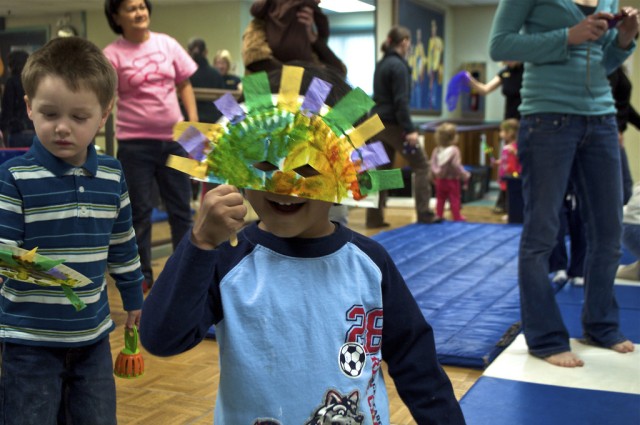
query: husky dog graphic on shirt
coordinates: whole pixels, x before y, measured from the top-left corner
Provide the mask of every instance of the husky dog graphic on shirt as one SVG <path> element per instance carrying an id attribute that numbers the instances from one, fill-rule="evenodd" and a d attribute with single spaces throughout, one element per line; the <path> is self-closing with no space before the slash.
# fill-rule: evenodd
<path id="1" fill-rule="evenodd" d="M 329 390 L 326 395 L 324 404 L 318 408 L 311 419 L 303 425 L 361 425 L 364 420 L 364 416 L 358 410 L 359 396 L 357 390 L 347 396 L 343 396 L 338 392 L 334 390 Z M 281 425 L 280 422 L 274 419 L 256 419 L 252 425 Z"/>
<path id="2" fill-rule="evenodd" d="M 352 425 L 359 425 L 363 423 L 364 417 L 358 410 L 359 395 L 356 390 L 347 396 L 343 396 L 338 392 L 334 390 L 329 390 L 326 395 L 324 404 L 318 408 L 311 419 L 303 425 L 322 425 L 329 424 Z"/>

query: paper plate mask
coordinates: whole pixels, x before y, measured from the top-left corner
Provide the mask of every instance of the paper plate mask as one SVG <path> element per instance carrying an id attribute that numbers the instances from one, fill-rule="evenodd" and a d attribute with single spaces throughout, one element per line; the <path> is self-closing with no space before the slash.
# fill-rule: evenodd
<path id="1" fill-rule="evenodd" d="M 0 274 L 14 280 L 44 286 L 60 286 L 66 296 L 78 312 L 87 306 L 83 302 L 73 291 L 71 288 L 85 286 L 93 282 L 90 279 L 70 268 L 61 264 L 65 260 L 54 260 L 36 253 L 37 247 L 29 251 L 10 245 L 0 244 Z"/>
<path id="2" fill-rule="evenodd" d="M 223 115 L 219 123 L 213 124 L 182 122 L 174 127 L 174 137 L 189 154 L 190 158 L 171 156 L 167 165 L 187 173 L 198 179 L 213 183 L 234 185 L 239 188 L 258 190 L 331 202 L 339 202 L 346 197 L 361 199 L 371 192 L 402 187 L 403 182 L 400 170 L 374 170 L 378 166 L 387 164 L 389 160 L 380 142 L 365 145 L 366 141 L 385 128 L 376 114 L 354 128 L 353 124 L 365 115 L 375 103 L 360 89 L 352 90 L 331 108 L 323 104 L 331 89 L 331 84 L 314 77 L 304 97 L 299 94 L 304 68 L 284 66 L 279 94 L 272 94 L 266 72 L 256 73 L 243 78 L 244 104 L 239 105 L 230 93 L 214 102 Z"/>

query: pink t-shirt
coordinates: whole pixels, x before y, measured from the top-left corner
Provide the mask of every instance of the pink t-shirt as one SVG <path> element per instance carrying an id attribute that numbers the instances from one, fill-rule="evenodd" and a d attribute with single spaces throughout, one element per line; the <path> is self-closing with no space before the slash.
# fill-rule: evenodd
<path id="1" fill-rule="evenodd" d="M 148 40 L 142 43 L 132 43 L 122 37 L 105 47 L 104 53 L 116 69 L 118 76 L 118 93 L 116 119 L 116 136 L 118 140 L 138 138 L 165 140 L 173 140 L 173 124 L 183 120 L 176 91 L 176 85 L 190 77 L 197 69 L 197 65 L 179 43 L 170 36 L 160 33 L 151 32 Z"/>

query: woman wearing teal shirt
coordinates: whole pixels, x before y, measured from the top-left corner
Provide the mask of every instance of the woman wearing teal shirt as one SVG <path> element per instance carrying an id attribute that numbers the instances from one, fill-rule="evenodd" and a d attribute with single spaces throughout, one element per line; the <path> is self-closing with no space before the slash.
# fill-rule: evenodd
<path id="1" fill-rule="evenodd" d="M 583 366 L 583 361 L 570 351 L 569 334 L 564 324 L 549 281 L 549 255 L 554 247 L 562 201 L 568 182 L 572 182 L 576 190 L 587 232 L 587 250 L 585 273 L 585 300 L 582 313 L 583 341 L 624 353 L 633 351 L 634 346 L 619 330 L 618 306 L 612 289 L 620 254 L 622 199 L 620 160 L 614 102 L 607 77 L 635 48 L 634 38 L 638 31 L 638 10 L 630 7 L 621 8 L 625 17 L 614 23 L 614 15 L 621 11 L 616 0 L 501 0 L 494 19 L 490 40 L 490 53 L 493 60 L 517 60 L 525 63 L 520 112 L 522 116 L 518 138 L 525 206 L 519 258 L 519 280 L 523 329 L 530 353 L 552 364 L 565 367 Z"/>

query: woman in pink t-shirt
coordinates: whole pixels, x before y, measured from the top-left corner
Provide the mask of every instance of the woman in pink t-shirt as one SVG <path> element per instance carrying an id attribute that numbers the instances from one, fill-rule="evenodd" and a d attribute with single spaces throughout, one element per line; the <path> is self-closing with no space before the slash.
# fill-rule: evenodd
<path id="1" fill-rule="evenodd" d="M 122 163 L 128 186 L 139 253 L 147 289 L 151 287 L 153 280 L 151 264 L 151 217 L 154 204 L 153 187 L 157 185 L 159 195 L 168 214 L 174 248 L 192 225 L 190 209 L 191 187 L 188 176 L 165 165 L 169 155 L 187 156 L 186 152 L 173 139 L 173 126 L 183 119 L 178 100 L 178 95 L 190 121 L 198 121 L 198 116 L 195 97 L 189 78 L 197 69 L 197 65 L 179 43 L 169 35 L 149 31 L 151 8 L 150 0 L 105 0 L 105 14 L 112 30 L 121 36 L 105 48 L 104 52 L 115 68 L 119 77 L 116 116 L 116 137 L 118 141 L 118 158 Z"/>

